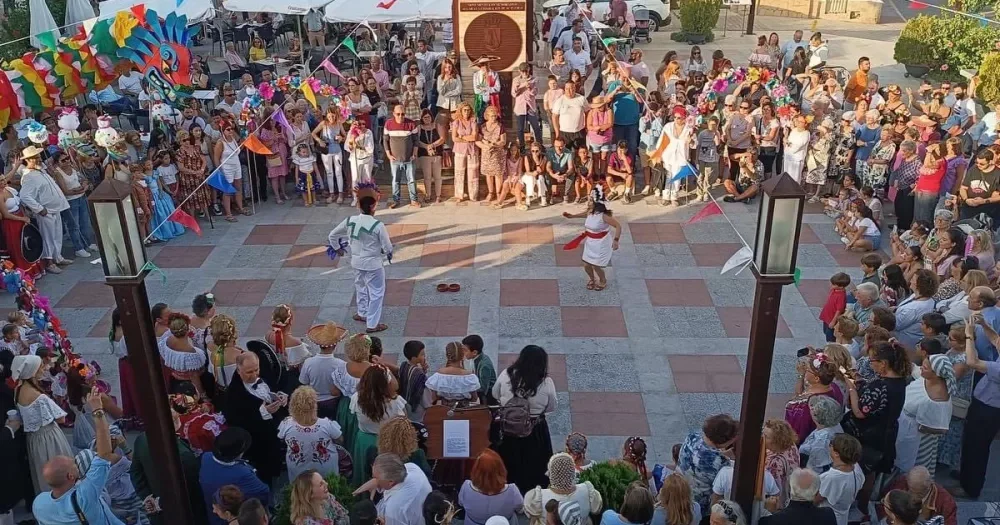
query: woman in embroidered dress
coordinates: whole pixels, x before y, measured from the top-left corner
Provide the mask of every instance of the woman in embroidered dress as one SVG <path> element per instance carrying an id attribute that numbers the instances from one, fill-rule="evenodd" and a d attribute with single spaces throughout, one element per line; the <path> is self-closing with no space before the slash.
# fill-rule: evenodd
<path id="1" fill-rule="evenodd" d="M 286 378 L 285 391 L 294 391 L 299 385 L 298 376 L 302 363 L 315 353 L 305 341 L 293 335 L 292 329 L 293 313 L 291 306 L 282 304 L 275 307 L 272 313 L 271 324 L 272 330 L 265 335 L 265 340 L 287 364 L 288 377 Z"/>
<path id="2" fill-rule="evenodd" d="M 201 380 L 201 373 L 208 361 L 204 350 L 193 345 L 190 339 L 190 321 L 188 316 L 174 311 L 168 318 L 168 333 L 158 341 L 159 352 L 166 370 L 169 374 L 171 386 L 181 382 L 192 382 L 199 396 L 204 396 L 205 392 Z"/>
<path id="3" fill-rule="evenodd" d="M 478 393 L 480 386 L 479 380 L 473 370 L 467 370 L 463 368 L 463 348 L 460 342 L 454 341 L 447 344 L 445 350 L 446 364 L 426 380 L 426 386 L 425 395 L 429 395 L 431 404 L 443 404 L 451 406 L 457 402 L 466 405 L 472 405 L 479 404 Z"/>
<path id="4" fill-rule="evenodd" d="M 194 346 L 200 348 L 210 349 L 211 337 L 211 330 L 210 325 L 212 320 L 216 314 L 214 293 L 208 292 L 209 293 L 199 294 L 195 296 L 192 302 L 192 311 L 194 315 L 191 319 L 190 323 L 193 333 L 191 338 Z"/>
<path id="5" fill-rule="evenodd" d="M 896 150 L 896 146 L 892 139 L 892 132 L 890 127 L 883 127 L 880 140 L 873 147 L 866 162 L 861 164 L 863 171 L 860 176 L 864 186 L 872 187 L 878 191 L 884 191 L 888 185 L 889 171 L 891 162 L 895 156 Z"/>
<path id="6" fill-rule="evenodd" d="M 179 146 L 177 155 L 178 179 L 178 191 L 177 196 L 178 202 L 183 202 L 182 208 L 189 214 L 195 214 L 199 217 L 206 217 L 208 212 L 208 206 L 215 199 L 207 185 L 199 186 L 206 178 L 206 161 L 201 152 L 200 146 L 187 131 L 177 131 L 176 139 Z"/>
<path id="7" fill-rule="evenodd" d="M 207 402 L 199 402 L 196 391 L 190 383 L 179 384 L 170 398 L 172 411 L 177 414 L 177 431 L 179 436 L 186 441 L 196 453 L 200 455 L 213 450 L 215 438 L 227 427 L 224 416 L 220 413 L 216 412 L 212 404 Z"/>
<path id="8" fill-rule="evenodd" d="M 797 363 L 798 378 L 795 388 L 796 395 L 786 403 L 784 420 L 789 423 L 797 435 L 797 444 L 801 444 L 816 427 L 809 406 L 809 399 L 815 396 L 828 396 L 843 405 L 843 394 L 837 386 L 833 384 L 837 376 L 836 366 L 829 360 L 827 355 L 821 352 Z"/>
<path id="9" fill-rule="evenodd" d="M 65 434 L 59 427 L 64 421 L 67 414 L 44 392 L 39 382 L 44 372 L 41 358 L 35 355 L 19 355 L 14 357 L 11 365 L 12 379 L 17 381 L 14 396 L 27 441 L 28 456 L 35 493 L 41 493 L 51 489 L 42 475 L 44 465 L 55 456 L 68 456 L 72 457 L 73 453 Z"/>
<path id="10" fill-rule="evenodd" d="M 347 511 L 328 490 L 328 486 L 323 475 L 314 470 L 307 470 L 293 478 L 290 502 L 290 520 L 293 525 L 348 525 L 351 521 Z"/>
<path id="11" fill-rule="evenodd" d="M 800 460 L 797 446 L 796 433 L 788 423 L 780 419 L 770 419 L 764 422 L 763 434 L 765 445 L 765 469 L 771 473 L 779 487 L 783 487 L 785 481 L 795 468 L 799 468 Z M 779 500 L 779 508 L 784 508 L 788 503 L 790 495 L 782 493 Z"/>
<path id="12" fill-rule="evenodd" d="M 585 272 L 589 278 L 587 289 L 601 291 L 608 285 L 604 269 L 609 265 L 613 251 L 618 250 L 621 231 L 621 224 L 612 217 L 611 210 L 607 209 L 601 187 L 595 187 L 592 197 L 592 202 L 587 210 L 578 214 L 562 213 L 566 219 L 579 218 L 585 218 L 585 232 L 563 247 L 569 250 L 575 249 L 582 242 L 584 247 L 582 258 Z M 613 238 L 609 233 L 614 228 Z"/>
<path id="13" fill-rule="evenodd" d="M 286 462 L 289 478 L 294 479 L 305 471 L 319 472 L 324 478 L 330 475 L 339 473 L 339 461 L 337 448 L 334 442 L 340 439 L 342 435 L 340 427 L 337 423 L 326 418 L 317 418 L 317 394 L 313 388 L 307 385 L 298 387 L 291 395 L 289 403 L 289 416 L 278 426 L 278 437 L 284 441 L 287 446 L 286 453 Z"/>
<path id="14" fill-rule="evenodd" d="M 370 360 L 371 339 L 364 334 L 359 334 L 350 338 L 345 346 L 345 354 L 346 360 L 335 369 L 332 374 L 332 381 L 334 385 L 334 396 L 342 398 L 337 407 L 336 420 L 343 432 L 345 445 L 348 450 L 352 450 L 354 435 L 357 429 L 357 419 L 350 409 L 350 403 L 346 402 L 356 391 L 361 378 L 364 373 L 372 364 Z"/>
<path id="15" fill-rule="evenodd" d="M 119 310 L 115 308 L 112 313 L 111 320 L 111 329 L 109 335 L 109 340 L 112 348 L 112 352 L 118 359 L 118 367 L 122 406 L 122 417 L 133 419 L 141 429 L 140 405 L 139 396 L 132 366 L 128 358 L 127 348 L 124 338 Z"/>
<path id="16" fill-rule="evenodd" d="M 289 174 L 288 157 L 288 139 L 285 135 L 282 127 L 276 124 L 273 118 L 268 118 L 266 113 L 264 124 L 260 127 L 259 136 L 264 145 L 271 151 L 272 155 L 266 156 L 267 176 L 270 181 L 277 203 L 281 204 L 288 198 L 285 194 L 285 177 Z"/>

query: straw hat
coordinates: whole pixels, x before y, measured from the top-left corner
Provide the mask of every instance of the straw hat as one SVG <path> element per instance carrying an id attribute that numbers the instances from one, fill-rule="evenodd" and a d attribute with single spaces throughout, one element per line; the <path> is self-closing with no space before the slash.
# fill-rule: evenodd
<path id="1" fill-rule="evenodd" d="M 933 127 L 937 125 L 936 121 L 926 115 L 920 115 L 913 118 L 911 121 L 912 124 L 919 127 Z"/>
<path id="2" fill-rule="evenodd" d="M 589 105 L 593 108 L 599 108 L 607 104 L 604 96 L 600 95 L 595 95 Z"/>
<path id="3" fill-rule="evenodd" d="M 480 66 L 488 64 L 491 62 L 500 60 L 500 57 L 489 55 L 484 55 L 471 64 L 474 66 Z"/>
<path id="4" fill-rule="evenodd" d="M 44 151 L 40 146 L 30 145 L 22 150 L 21 155 L 22 159 L 26 159 L 34 157 L 39 155 Z"/>
<path id="5" fill-rule="evenodd" d="M 329 347 L 334 346 L 344 338 L 347 334 L 347 329 L 333 322 L 328 322 L 321 325 L 315 325 L 307 331 L 306 336 L 313 342 L 321 347 Z"/>

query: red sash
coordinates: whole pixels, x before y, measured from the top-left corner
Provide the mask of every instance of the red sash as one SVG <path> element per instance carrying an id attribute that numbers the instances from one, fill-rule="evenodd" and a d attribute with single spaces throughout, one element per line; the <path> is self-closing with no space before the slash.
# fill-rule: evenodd
<path id="1" fill-rule="evenodd" d="M 608 234 L 609 230 L 606 230 L 602 232 L 597 232 L 585 231 L 565 245 L 563 249 L 566 250 L 572 250 L 578 247 L 586 238 L 597 239 L 602 239 Z"/>

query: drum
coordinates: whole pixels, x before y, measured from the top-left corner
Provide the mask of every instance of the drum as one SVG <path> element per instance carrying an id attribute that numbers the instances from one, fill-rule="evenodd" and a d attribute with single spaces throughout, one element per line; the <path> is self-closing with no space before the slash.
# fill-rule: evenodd
<path id="1" fill-rule="evenodd" d="M 32 223 L 28 223 L 23 226 L 21 241 L 22 254 L 25 260 L 31 263 L 37 262 L 41 257 L 43 249 L 42 237 L 36 226 Z"/>
<path id="2" fill-rule="evenodd" d="M 259 376 L 270 388 L 273 392 L 277 392 L 282 385 L 283 368 L 278 356 L 271 347 L 266 342 L 259 340 L 252 340 L 247 342 L 246 349 L 257 356 L 259 361 Z"/>

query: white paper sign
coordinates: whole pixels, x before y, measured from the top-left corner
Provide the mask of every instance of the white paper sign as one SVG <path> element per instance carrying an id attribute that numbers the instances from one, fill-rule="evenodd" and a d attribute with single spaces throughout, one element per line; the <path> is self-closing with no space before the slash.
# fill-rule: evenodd
<path id="1" fill-rule="evenodd" d="M 470 432 L 469 420 L 445 420 L 443 423 L 443 457 L 448 458 L 467 458 L 471 456 Z"/>

